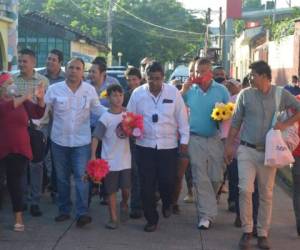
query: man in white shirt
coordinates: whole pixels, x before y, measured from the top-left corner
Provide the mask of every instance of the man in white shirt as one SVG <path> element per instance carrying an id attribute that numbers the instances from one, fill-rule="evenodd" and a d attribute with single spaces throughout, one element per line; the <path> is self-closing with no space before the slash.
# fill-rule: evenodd
<path id="1" fill-rule="evenodd" d="M 162 66 L 157 62 L 153 61 L 147 65 L 146 69 L 147 83 L 135 89 L 132 94 L 127 107 L 128 111 L 143 115 L 144 119 L 144 133 L 142 138 L 136 140 L 137 148 L 137 162 L 139 170 L 141 187 L 141 194 L 144 213 L 147 223 L 144 229 L 147 232 L 152 232 L 156 230 L 159 217 L 156 208 L 155 193 L 157 182 L 159 185 L 159 189 L 163 204 L 162 209 L 163 216 L 167 218 L 171 215 L 171 205 L 176 175 L 176 163 L 178 155 L 178 138 L 180 141 L 179 152 L 184 155 L 187 153 L 187 146 L 189 138 L 189 128 L 186 109 L 182 98 L 176 87 L 163 83 L 164 77 L 164 72 Z"/>
<path id="2" fill-rule="evenodd" d="M 73 172 L 76 191 L 76 210 L 77 226 L 82 227 L 91 222 L 91 217 L 87 215 L 88 203 L 88 182 L 84 182 L 85 168 L 90 156 L 91 130 L 90 132 L 90 113 L 92 112 L 99 116 L 104 112 L 104 108 L 99 102 L 98 96 L 93 86 L 87 83 L 82 81 L 84 70 L 84 61 L 79 58 L 74 58 L 68 63 L 66 73 L 66 80 L 50 86 L 45 97 L 46 103 L 51 106 L 53 113 L 53 124 L 51 134 L 52 145 L 51 145 L 57 177 L 57 185 L 58 197 L 57 202 L 59 210 L 59 214 L 54 220 L 60 222 L 70 219 L 71 206 L 70 191 L 70 177 Z"/>

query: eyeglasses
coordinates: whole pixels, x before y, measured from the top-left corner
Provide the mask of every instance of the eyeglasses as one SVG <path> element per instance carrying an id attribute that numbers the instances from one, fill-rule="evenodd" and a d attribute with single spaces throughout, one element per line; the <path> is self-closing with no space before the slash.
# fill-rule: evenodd
<path id="1" fill-rule="evenodd" d="M 153 114 L 152 117 L 152 121 L 153 123 L 157 123 L 158 121 L 158 114 Z"/>

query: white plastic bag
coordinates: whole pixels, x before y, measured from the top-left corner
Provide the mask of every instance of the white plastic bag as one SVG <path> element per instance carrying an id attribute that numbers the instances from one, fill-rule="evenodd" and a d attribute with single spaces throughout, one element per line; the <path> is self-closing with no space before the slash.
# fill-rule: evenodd
<path id="1" fill-rule="evenodd" d="M 296 149 L 300 141 L 298 133 L 298 122 L 295 122 L 294 124 L 288 127 L 284 130 L 282 132 L 282 137 L 291 152 L 292 152 Z M 293 115 L 288 112 L 289 111 L 283 111 L 285 112 L 281 112 L 278 117 L 278 120 L 282 122 L 286 120 Z"/>
<path id="2" fill-rule="evenodd" d="M 294 162 L 294 158 L 291 152 L 284 141 L 282 137 L 282 134 L 280 130 L 278 130 L 270 129 L 267 134 L 266 137 L 266 141 L 265 158 L 264 165 L 272 167 L 282 168 Z"/>

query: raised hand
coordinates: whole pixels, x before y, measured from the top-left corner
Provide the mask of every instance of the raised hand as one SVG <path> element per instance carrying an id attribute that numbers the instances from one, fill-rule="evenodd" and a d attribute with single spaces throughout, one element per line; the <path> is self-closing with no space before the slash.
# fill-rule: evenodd
<path id="1" fill-rule="evenodd" d="M 35 87 L 34 95 L 39 99 L 43 99 L 45 94 L 45 88 L 43 83 L 41 83 Z"/>

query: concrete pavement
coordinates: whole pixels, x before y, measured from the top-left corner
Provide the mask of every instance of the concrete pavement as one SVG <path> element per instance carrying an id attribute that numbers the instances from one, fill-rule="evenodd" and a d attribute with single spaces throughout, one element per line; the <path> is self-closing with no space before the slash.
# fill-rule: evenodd
<path id="1" fill-rule="evenodd" d="M 42 217 L 38 218 L 31 217 L 27 211 L 25 214 L 25 232 L 17 233 L 12 231 L 12 225 L 13 219 L 10 210 L 10 205 L 6 205 L 0 212 L 0 250 L 94 250 L 98 249 L 105 250 L 189 250 L 233 250 L 238 249 L 237 245 L 241 234 L 241 229 L 233 227 L 233 223 L 235 215 L 227 211 L 227 195 L 222 195 L 219 207 L 219 216 L 209 231 L 199 231 L 196 227 L 197 218 L 195 212 L 195 206 L 192 204 L 185 204 L 180 202 L 182 212 L 181 215 L 173 215 L 168 219 L 160 218 L 159 227 L 157 231 L 153 233 L 146 233 L 142 230 L 145 223 L 144 219 L 134 220 L 130 220 L 125 224 L 121 224 L 119 229 L 113 231 L 105 229 L 104 225 L 108 218 L 107 207 L 100 205 L 97 197 L 94 197 L 90 211 L 94 221 L 89 225 L 82 229 L 77 229 L 74 221 L 70 221 L 59 223 L 55 223 L 53 219 L 57 212 L 56 208 L 51 202 L 50 198 L 47 194 L 43 197 L 42 208 L 44 213 Z M 291 250 L 300 249 L 300 237 L 297 236 L 294 223 L 294 218 L 291 198 L 278 186 L 276 186 L 274 196 L 274 204 L 272 226 L 270 238 L 274 250 Z M 256 242 L 254 238 L 253 243 L 253 249 L 259 249 L 255 246 Z"/>

